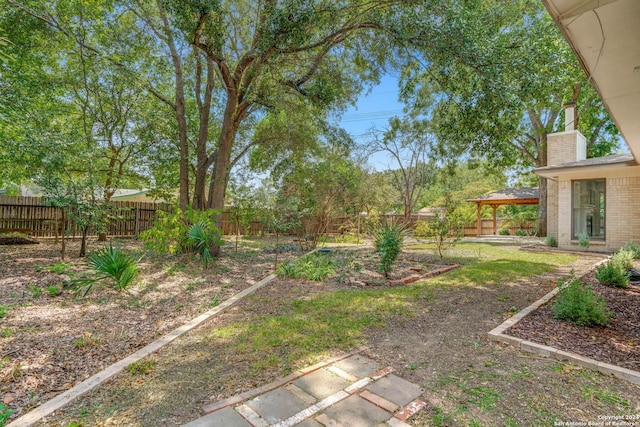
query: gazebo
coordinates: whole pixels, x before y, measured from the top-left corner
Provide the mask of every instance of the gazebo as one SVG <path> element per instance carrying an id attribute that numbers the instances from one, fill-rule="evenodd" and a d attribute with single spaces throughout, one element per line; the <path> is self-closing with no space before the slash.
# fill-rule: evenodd
<path id="1" fill-rule="evenodd" d="M 509 188 L 486 194 L 477 198 L 466 200 L 477 204 L 477 235 L 480 236 L 482 228 L 481 221 L 481 207 L 487 205 L 492 207 L 493 211 L 493 233 L 495 236 L 497 229 L 497 208 L 503 205 L 530 205 L 539 204 L 539 188 Z"/>

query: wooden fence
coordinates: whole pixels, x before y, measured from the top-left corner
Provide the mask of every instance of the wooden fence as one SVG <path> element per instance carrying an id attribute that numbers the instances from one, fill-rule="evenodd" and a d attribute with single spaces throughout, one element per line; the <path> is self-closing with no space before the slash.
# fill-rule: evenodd
<path id="1" fill-rule="evenodd" d="M 49 206 L 40 197 L 0 196 L 0 232 L 18 231 L 37 237 L 54 237 L 60 234 L 62 228 L 62 209 Z M 157 210 L 167 210 L 170 205 L 145 202 L 120 202 L 112 202 L 113 209 L 112 213 L 113 218 L 108 228 L 108 234 L 112 236 L 137 236 L 142 232 L 150 228 L 157 217 Z M 361 216 L 361 221 L 351 216 L 343 215 L 333 218 L 329 223 L 325 232 L 330 235 L 341 234 L 346 232 L 365 231 L 365 221 Z M 222 230 L 225 235 L 232 235 L 236 233 L 236 228 L 231 211 L 224 211 L 222 218 Z M 247 227 L 240 230 L 242 234 L 251 234 L 255 235 L 267 232 L 263 223 L 256 219 Z M 67 234 L 73 237 L 81 234 L 79 227 L 73 220 L 66 218 L 65 230 Z M 493 224 L 491 219 L 482 219 L 482 235 L 489 235 L 493 233 Z M 465 236 L 477 236 L 477 228 L 475 223 L 467 226 L 464 230 Z M 418 220 L 429 220 L 427 216 L 411 215 L 408 222 L 412 228 Z M 403 222 L 403 215 L 385 215 L 387 221 Z M 531 223 L 522 228 L 529 233 L 536 227 L 536 223 Z M 510 234 L 516 234 L 516 228 L 509 228 Z M 504 220 L 498 219 L 498 230 L 502 225 Z M 90 234 L 95 234 L 95 230 L 90 230 Z M 308 224 L 309 228 L 314 228 Z"/>

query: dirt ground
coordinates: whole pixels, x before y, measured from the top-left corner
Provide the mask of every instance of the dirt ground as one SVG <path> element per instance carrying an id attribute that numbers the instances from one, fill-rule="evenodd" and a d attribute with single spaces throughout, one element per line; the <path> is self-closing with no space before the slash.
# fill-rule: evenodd
<path id="1" fill-rule="evenodd" d="M 396 316 L 383 327 L 367 331 L 365 354 L 385 366 L 393 366 L 401 377 L 424 386 L 427 408 L 410 421 L 415 426 L 510 426 L 557 425 L 564 422 L 598 421 L 599 417 L 613 415 L 633 416 L 640 413 L 640 388 L 612 377 L 516 351 L 511 347 L 489 341 L 486 337 L 488 331 L 553 288 L 559 274 L 585 270 L 600 258 L 584 257 L 555 274 L 546 274 L 532 279 L 495 285 L 434 287 L 432 298 L 416 302 L 418 309 L 413 316 Z M 265 276 L 272 266 L 273 256 L 258 248 L 234 256 L 232 251 L 210 270 L 203 271 L 194 260 L 149 259 L 143 262 L 144 282 L 126 296 L 101 287 L 85 301 L 64 293 L 60 296 L 34 295 L 35 286 L 43 289 L 64 279 L 44 269 L 55 262 L 56 248 L 50 244 L 39 245 L 0 247 L 0 304 L 8 305 L 8 313 L 2 320 L 0 354 L 3 358 L 0 385 L 4 402 L 16 411 L 15 418 L 145 344 Z M 257 387 L 282 376 L 282 372 L 254 372 L 251 361 L 234 352 L 224 339 L 210 339 L 212 328 L 235 323 L 240 318 L 273 312 L 288 300 L 311 297 L 315 293 L 355 286 L 352 280 L 310 282 L 280 278 L 228 311 L 158 351 L 153 369 L 144 376 L 125 372 L 37 425 L 42 426 L 173 426 L 198 418 L 201 405 Z M 409 262 L 422 254 L 413 251 L 403 257 Z M 83 261 L 73 260 L 71 269 L 79 269 Z"/>

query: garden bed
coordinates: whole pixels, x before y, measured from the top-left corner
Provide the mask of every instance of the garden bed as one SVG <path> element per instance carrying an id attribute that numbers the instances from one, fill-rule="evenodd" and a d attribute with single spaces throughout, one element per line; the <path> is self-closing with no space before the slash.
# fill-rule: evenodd
<path id="1" fill-rule="evenodd" d="M 583 282 L 591 286 L 595 293 L 602 296 L 605 300 L 607 309 L 613 314 L 607 326 L 582 327 L 566 321 L 554 318 L 554 314 L 550 307 L 554 300 L 531 313 L 509 329 L 505 333 L 509 335 L 550 346 L 597 360 L 640 372 L 640 283 L 633 283 L 627 288 L 617 288 L 601 285 L 594 277 L 592 272 L 583 278 Z"/>

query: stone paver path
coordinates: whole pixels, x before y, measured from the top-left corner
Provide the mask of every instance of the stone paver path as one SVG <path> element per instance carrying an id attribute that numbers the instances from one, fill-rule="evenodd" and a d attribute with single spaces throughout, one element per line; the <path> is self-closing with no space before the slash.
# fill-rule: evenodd
<path id="1" fill-rule="evenodd" d="M 424 392 L 422 388 L 393 374 L 393 368 L 389 367 L 383 369 L 371 360 L 355 352 L 298 371 L 273 383 L 227 399 L 204 406 L 201 411 L 206 415 L 185 425 L 184 427 L 287 427 L 291 426 L 308 427 L 406 427 L 411 425 L 409 418 L 427 405 L 417 398 Z"/>

